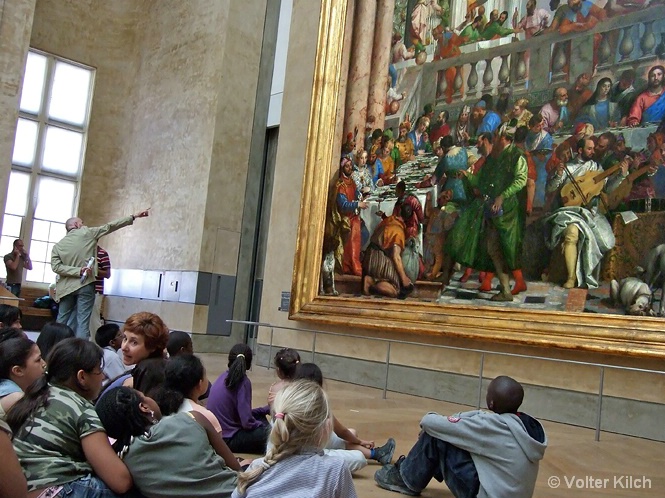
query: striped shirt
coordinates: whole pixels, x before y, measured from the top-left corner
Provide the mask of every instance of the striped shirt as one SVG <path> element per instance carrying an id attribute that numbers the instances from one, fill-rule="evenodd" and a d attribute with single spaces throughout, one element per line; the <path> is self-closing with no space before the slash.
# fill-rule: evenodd
<path id="1" fill-rule="evenodd" d="M 109 256 L 107 251 L 102 248 L 101 246 L 97 246 L 97 261 L 98 275 L 100 271 L 109 271 L 111 267 L 110 260 Z M 95 282 L 95 292 L 99 294 L 104 294 L 104 278 L 99 278 Z"/>
<path id="2" fill-rule="evenodd" d="M 260 475 L 258 479 L 247 487 L 245 494 L 241 495 L 236 487 L 231 498 L 278 498 L 282 497 L 295 498 L 357 498 L 350 470 L 341 458 L 310 451 L 290 456 L 268 468 Z M 253 461 L 248 470 L 264 465 L 262 457 Z"/>

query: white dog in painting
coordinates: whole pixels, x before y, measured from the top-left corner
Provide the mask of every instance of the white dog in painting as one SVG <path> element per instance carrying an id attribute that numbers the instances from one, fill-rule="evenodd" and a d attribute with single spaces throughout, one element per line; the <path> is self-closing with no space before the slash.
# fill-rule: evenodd
<path id="1" fill-rule="evenodd" d="M 627 277 L 620 281 L 612 280 L 610 284 L 610 296 L 614 305 L 621 305 L 625 308 L 626 314 L 640 316 L 655 316 L 651 307 L 652 293 L 647 283 L 635 277 Z"/>

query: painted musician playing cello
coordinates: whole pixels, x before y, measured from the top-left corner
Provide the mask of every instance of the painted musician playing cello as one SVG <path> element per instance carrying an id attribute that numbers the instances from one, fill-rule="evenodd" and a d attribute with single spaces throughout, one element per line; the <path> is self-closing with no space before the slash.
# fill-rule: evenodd
<path id="1" fill-rule="evenodd" d="M 567 160 L 561 162 L 548 180 L 547 192 L 557 192 L 558 208 L 545 218 L 549 231 L 545 241 L 547 247 L 551 250 L 560 247 L 564 257 L 566 280 L 562 287 L 569 289 L 577 287 L 598 288 L 601 258 L 615 245 L 615 239 L 610 225 L 605 216 L 597 210 L 602 202 L 602 192 L 609 193 L 618 187 L 627 175 L 627 166 L 625 162 L 619 163 L 609 171 L 604 171 L 594 160 L 594 142 L 590 139 L 581 139 L 577 145 L 578 149 L 576 158 L 571 160 L 572 153 L 568 153 Z"/>

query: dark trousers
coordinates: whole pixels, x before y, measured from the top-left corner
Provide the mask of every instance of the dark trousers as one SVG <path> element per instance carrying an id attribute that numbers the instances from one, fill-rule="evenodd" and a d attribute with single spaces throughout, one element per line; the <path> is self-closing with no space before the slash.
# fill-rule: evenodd
<path id="1" fill-rule="evenodd" d="M 399 467 L 401 476 L 407 486 L 414 491 L 420 492 L 427 486 L 433 477 L 440 482 L 444 481 L 456 498 L 471 498 L 477 496 L 480 484 L 476 468 L 469 452 L 444 441 L 433 437 L 423 431 L 417 441 Z"/>
<path id="2" fill-rule="evenodd" d="M 271 427 L 267 422 L 256 429 L 246 430 L 242 429 L 229 438 L 223 438 L 233 453 L 247 453 L 264 455 L 266 451 L 266 447 L 269 435 L 271 431 Z"/>

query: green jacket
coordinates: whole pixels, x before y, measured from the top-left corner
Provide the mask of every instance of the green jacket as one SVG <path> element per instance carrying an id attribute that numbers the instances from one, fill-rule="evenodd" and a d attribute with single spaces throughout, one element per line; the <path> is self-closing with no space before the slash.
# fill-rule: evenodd
<path id="1" fill-rule="evenodd" d="M 110 222 L 100 227 L 83 227 L 71 230 L 53 247 L 51 261 L 51 268 L 59 277 L 56 286 L 56 297 L 57 301 L 85 286 L 94 282 L 97 269 L 96 251 L 98 240 L 102 237 L 119 229 L 132 224 L 135 219 L 131 216 Z M 95 259 L 93 274 L 81 283 L 80 278 L 80 271 L 87 263 L 90 257 Z"/>
<path id="2" fill-rule="evenodd" d="M 508 35 L 514 33 L 514 29 L 506 28 L 502 27 L 498 22 L 493 22 L 486 27 L 482 33 L 481 38 L 484 40 L 490 40 L 496 36 L 503 37 Z"/>
<path id="3" fill-rule="evenodd" d="M 489 254 L 487 245 L 489 225 L 493 225 L 498 234 L 498 240 L 507 269 L 512 270 L 521 268 L 521 257 L 526 216 L 526 185 L 528 169 L 526 161 L 519 148 L 509 145 L 496 157 L 491 155 L 477 174 L 467 176 L 468 187 L 476 187 L 481 195 L 474 198 L 462 213 L 446 239 L 445 251 L 455 261 L 463 265 L 483 271 L 495 271 L 493 262 Z M 488 217 L 488 210 L 498 195 L 503 196 L 502 214 L 492 217 Z"/>
<path id="4" fill-rule="evenodd" d="M 462 31 L 459 36 L 463 38 L 467 38 L 467 41 L 464 43 L 469 43 L 474 42 L 480 39 L 480 34 L 478 30 L 474 28 L 472 24 L 468 24 Z"/>

